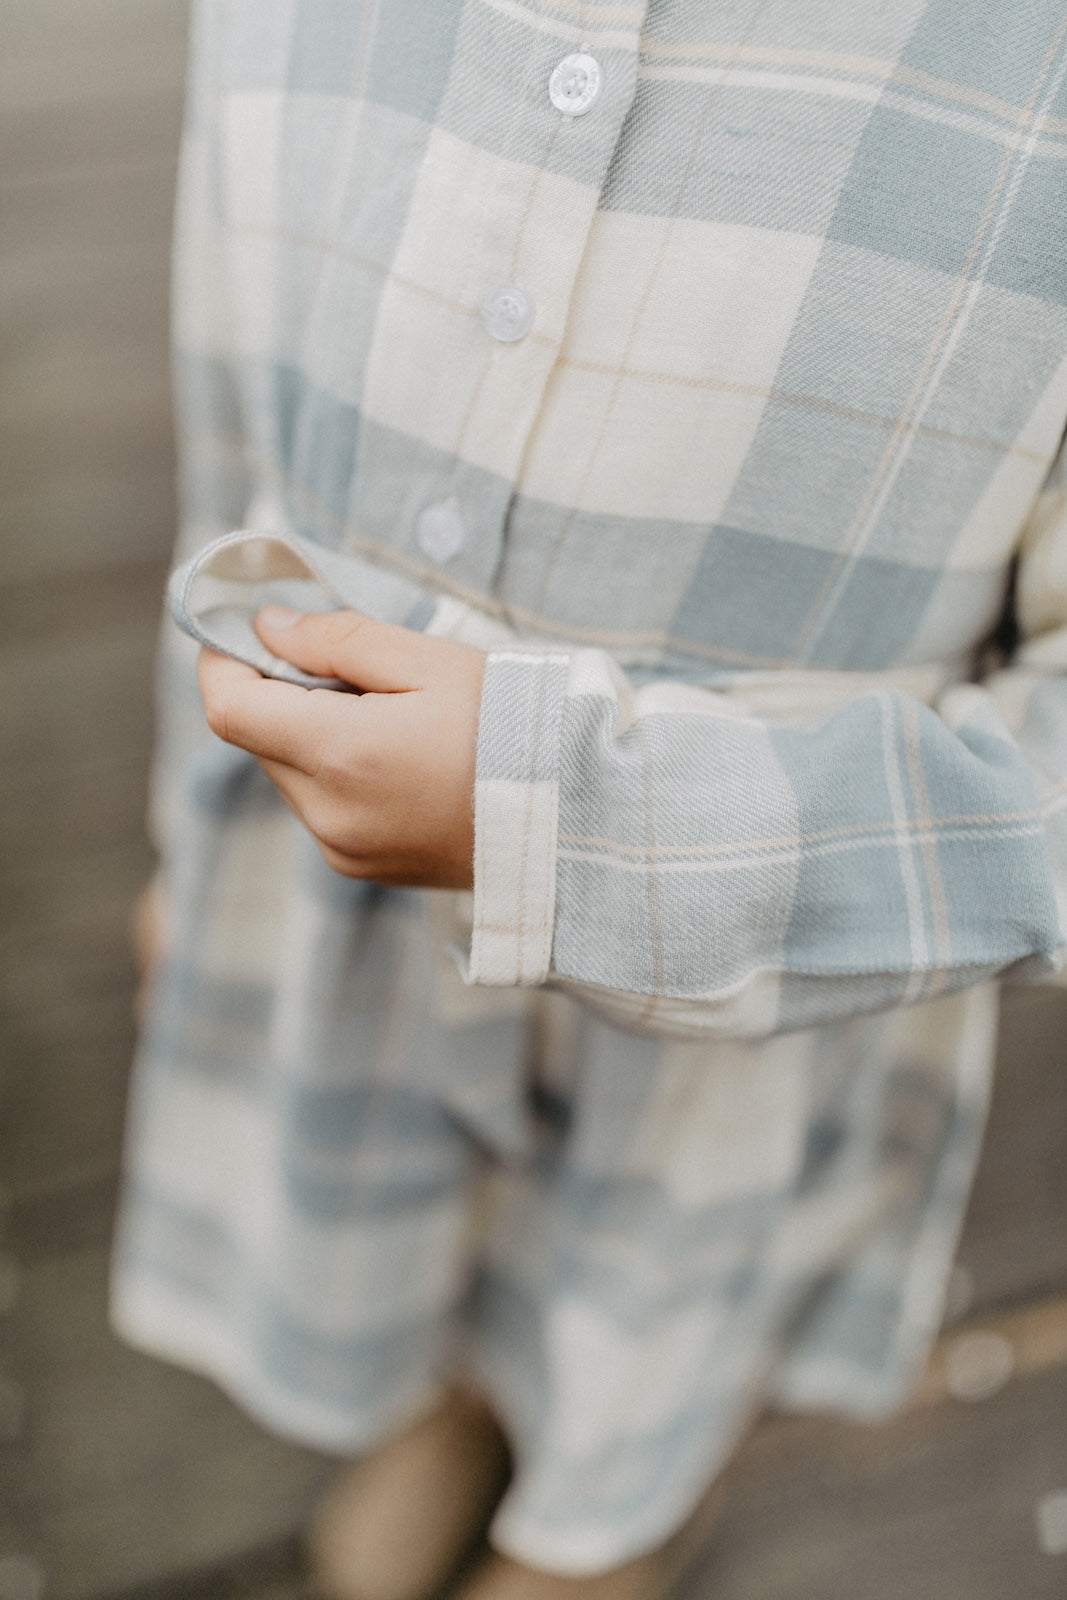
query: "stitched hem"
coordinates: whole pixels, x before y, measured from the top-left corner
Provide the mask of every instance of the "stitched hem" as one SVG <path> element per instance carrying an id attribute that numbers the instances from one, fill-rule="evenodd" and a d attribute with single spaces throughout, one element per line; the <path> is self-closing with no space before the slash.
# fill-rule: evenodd
<path id="1" fill-rule="evenodd" d="M 474 914 L 467 982 L 500 986 L 543 984 L 550 969 L 554 923 L 559 797 L 559 749 L 561 716 L 570 659 L 564 655 L 502 650 L 489 654 L 484 681 L 479 725 L 475 809 Z"/>

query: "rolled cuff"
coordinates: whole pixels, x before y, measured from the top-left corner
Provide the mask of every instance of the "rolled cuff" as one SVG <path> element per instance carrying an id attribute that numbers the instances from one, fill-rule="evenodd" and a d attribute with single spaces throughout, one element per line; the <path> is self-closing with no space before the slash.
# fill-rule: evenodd
<path id="1" fill-rule="evenodd" d="M 501 649 L 489 654 L 484 675 L 479 725 L 475 793 L 474 907 L 471 947 L 466 976 L 470 983 L 499 986 L 532 986 L 544 982 L 550 971 L 555 913 L 561 715 L 568 680 L 569 656 Z"/>

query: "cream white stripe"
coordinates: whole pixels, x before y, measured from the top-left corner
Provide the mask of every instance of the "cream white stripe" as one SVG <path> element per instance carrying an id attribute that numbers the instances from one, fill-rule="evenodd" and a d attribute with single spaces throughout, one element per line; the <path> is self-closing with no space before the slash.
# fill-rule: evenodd
<path id="1" fill-rule="evenodd" d="M 884 770 L 893 815 L 901 830 L 898 857 L 909 921 L 913 965 L 921 969 L 929 963 L 929 955 L 919 882 L 913 852 L 913 843 L 907 832 L 908 820 L 902 778 L 897 761 L 897 749 L 894 737 L 895 703 L 888 695 L 880 695 Z M 909 980 L 905 1000 L 914 1000 L 920 997 L 925 979 L 923 972 L 916 972 Z"/>
<path id="2" fill-rule="evenodd" d="M 727 64 L 720 67 L 638 67 L 638 77 L 642 80 L 696 83 L 717 86 L 728 82 L 731 87 L 755 88 L 769 91 L 806 93 L 876 103 L 881 97 L 883 89 L 882 83 L 802 75 L 755 69 L 743 70 Z"/>
<path id="3" fill-rule="evenodd" d="M 536 32 L 559 38 L 569 43 L 592 45 L 605 50 L 612 49 L 636 52 L 639 34 L 636 26 L 631 30 L 599 29 L 594 26 L 578 27 L 537 14 L 517 0 L 480 0 L 481 4 Z"/>
<path id="4" fill-rule="evenodd" d="M 807 853 L 823 849 L 862 847 L 876 843 L 898 844 L 903 836 L 917 842 L 923 839 L 965 839 L 1015 837 L 1040 833 L 1040 807 L 1028 811 L 992 815 L 980 814 L 931 819 L 925 824 L 890 822 L 828 829 L 809 833 L 750 838 L 707 845 L 659 843 L 652 849 L 604 837 L 564 833 L 560 838 L 573 852 L 589 851 L 590 858 L 615 858 L 647 867 L 669 862 L 696 863 L 707 860 L 747 857 L 765 858 L 775 852 L 791 853 L 800 847 Z"/>
<path id="5" fill-rule="evenodd" d="M 568 666 L 571 658 L 567 654 L 546 652 L 532 641 L 528 650 L 494 648 L 491 652 L 492 660 L 520 663 L 540 668 L 544 664 Z"/>
<path id="6" fill-rule="evenodd" d="M 938 963 L 940 967 L 949 967 L 953 948 L 950 933 L 950 918 L 937 848 L 938 840 L 930 828 L 930 805 L 921 752 L 921 733 L 919 721 L 919 707 L 905 700 L 901 702 L 907 763 L 914 807 L 923 824 L 916 832 L 921 842 L 924 870 L 931 910 Z"/>
<path id="7" fill-rule="evenodd" d="M 546 11 L 557 13 L 566 13 L 577 18 L 584 23 L 592 16 L 598 19 L 623 24 L 632 24 L 637 30 L 644 23 L 647 5 L 603 4 L 596 0 L 566 0 L 548 0 Z"/>
<path id="8" fill-rule="evenodd" d="M 657 857 L 651 861 L 578 846 L 560 846 L 558 858 L 599 864 L 613 871 L 636 873 L 691 873 L 696 876 L 739 871 L 851 851 L 875 849 L 902 849 L 911 861 L 910 847 L 966 840 L 987 842 L 1040 836 L 1041 828 L 1036 821 L 988 829 L 922 829 L 900 824 L 882 834 L 812 843 L 802 842 L 792 847 L 777 845 L 773 847 L 717 856 L 692 852 L 687 857 L 674 859 Z"/>
<path id="9" fill-rule="evenodd" d="M 895 85 L 897 91 L 911 90 L 976 110 L 1009 124 L 1018 132 L 1030 127 L 1054 133 L 1067 133 L 1067 118 L 1029 112 L 1023 107 L 966 85 L 878 56 L 848 56 L 828 50 L 789 50 L 766 45 L 719 45 L 671 43 L 667 45 L 656 38 L 642 38 L 640 63 L 660 61 L 682 70 L 707 61 L 712 67 L 735 67 L 739 62 L 782 72 L 802 72 L 813 69 L 833 77 L 867 78 L 871 82 Z"/>
<path id="10" fill-rule="evenodd" d="M 642 63 L 659 60 L 684 70 L 686 64 L 706 63 L 725 68 L 742 63 L 783 72 L 813 69 L 839 77 L 845 75 L 879 84 L 893 84 L 896 93 L 909 90 L 961 105 L 1003 121 L 1019 132 L 1030 127 L 1053 134 L 1067 134 L 1067 118 L 1041 113 L 1036 115 L 1011 102 L 948 79 L 944 79 L 890 59 L 762 46 L 697 43 L 691 44 L 666 43 L 644 37 L 640 54 Z"/>
<path id="11" fill-rule="evenodd" d="M 867 81 L 806 75 L 755 69 L 741 70 L 724 64 L 720 67 L 639 67 L 638 78 L 642 81 L 668 81 L 719 86 L 727 82 L 731 88 L 750 88 L 770 93 L 796 93 L 882 105 L 936 124 L 948 126 L 1006 147 L 1015 147 L 1019 139 L 1019 128 L 983 118 L 980 114 L 935 104 L 887 86 L 880 80 Z M 1067 160 L 1067 142 L 1045 137 L 1034 147 L 1035 153 Z M 1038 117 L 1032 131 L 1034 135 L 1047 133 L 1047 118 Z"/>
<path id="12" fill-rule="evenodd" d="M 1018 130 L 981 119 L 980 115 L 929 103 L 888 88 L 882 96 L 882 104 L 933 123 L 948 126 L 1006 147 L 1014 146 L 1018 139 Z M 1033 153 L 1048 158 L 1067 160 L 1067 141 L 1050 136 L 1044 118 L 1038 118 L 1031 134 L 1034 140 Z"/>
<path id="13" fill-rule="evenodd" d="M 775 46 L 762 46 L 725 42 L 669 42 L 646 37 L 641 44 L 642 59 L 703 60 L 730 62 L 747 62 L 778 66 L 813 67 L 871 77 L 885 82 L 898 68 L 898 64 L 893 58 L 880 58 L 833 52 L 796 50 Z"/>

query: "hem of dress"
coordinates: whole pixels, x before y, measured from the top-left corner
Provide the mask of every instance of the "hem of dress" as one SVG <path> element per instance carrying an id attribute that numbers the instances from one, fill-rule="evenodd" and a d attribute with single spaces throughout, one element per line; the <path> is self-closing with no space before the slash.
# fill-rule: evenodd
<path id="1" fill-rule="evenodd" d="M 687 1547 L 691 1538 L 701 1542 L 685 1552 L 670 1579 L 671 1588 L 698 1558 L 719 1516 L 717 1500 L 711 1517 L 702 1506 L 748 1431 L 754 1415 L 749 1411 L 740 1414 L 735 1427 L 723 1436 L 719 1453 L 710 1455 L 697 1485 L 687 1478 L 670 1507 L 660 1500 L 641 1521 L 629 1517 L 624 1526 L 554 1529 L 522 1507 L 523 1460 L 518 1454 L 514 1478 L 487 1530 L 487 1541 L 494 1552 L 552 1575 L 575 1579 L 602 1576 L 630 1561 L 657 1551 L 682 1533 Z M 518 1450 L 523 1431 L 521 1407 L 514 1410 L 507 1404 L 508 1386 L 506 1377 L 498 1371 L 491 1351 L 473 1339 L 465 1352 L 467 1377 L 492 1406 L 514 1449 Z"/>
<path id="2" fill-rule="evenodd" d="M 697 1493 L 679 1496 L 681 1508 L 672 1513 L 659 1504 L 654 1515 L 636 1524 L 631 1518 L 623 1531 L 591 1527 L 555 1533 L 517 1507 L 513 1511 L 504 1504 L 488 1529 L 488 1541 L 493 1550 L 519 1562 L 560 1577 L 580 1579 L 603 1576 L 632 1561 L 662 1550 L 667 1564 L 667 1583 L 672 1590 L 699 1560 L 706 1546 L 712 1541 L 721 1516 L 722 1501 L 717 1489 L 718 1481 L 748 1431 L 743 1425 L 717 1464 L 710 1468 Z"/>
<path id="3" fill-rule="evenodd" d="M 969 1126 L 960 1133 L 940 1164 L 933 1194 L 929 1195 L 900 1286 L 890 1355 L 884 1364 L 880 1386 L 872 1386 L 869 1373 L 807 1356 L 795 1374 L 781 1373 L 767 1392 L 766 1404 L 786 1413 L 805 1414 L 822 1411 L 861 1423 L 882 1424 L 898 1414 L 920 1386 L 943 1323 L 948 1281 L 958 1250 L 988 1121 L 992 1093 L 995 1045 L 999 1014 L 999 984 L 979 984 L 968 993 L 969 1012 L 958 1047 L 960 1067 L 959 1093 L 967 1098 Z M 947 1213 L 941 1198 L 944 1190 L 957 1197 L 957 1204 Z"/>
<path id="4" fill-rule="evenodd" d="M 629 1562 L 658 1548 L 670 1538 L 673 1528 L 661 1537 L 658 1531 L 643 1539 L 628 1538 L 622 1543 L 606 1540 L 599 1534 L 553 1538 L 536 1522 L 517 1514 L 495 1518 L 487 1537 L 493 1550 L 517 1562 L 558 1577 L 578 1579 L 602 1576 Z"/>
<path id="5" fill-rule="evenodd" d="M 359 1456 L 432 1410 L 442 1399 L 446 1386 L 442 1379 L 431 1376 L 397 1394 L 375 1414 L 339 1427 L 337 1417 L 329 1410 L 272 1389 L 210 1316 L 196 1313 L 186 1297 L 169 1296 L 165 1289 L 137 1287 L 125 1283 L 112 1286 L 109 1308 L 110 1327 L 120 1340 L 141 1352 L 207 1378 L 255 1422 L 274 1435 L 300 1447 L 343 1457 Z"/>

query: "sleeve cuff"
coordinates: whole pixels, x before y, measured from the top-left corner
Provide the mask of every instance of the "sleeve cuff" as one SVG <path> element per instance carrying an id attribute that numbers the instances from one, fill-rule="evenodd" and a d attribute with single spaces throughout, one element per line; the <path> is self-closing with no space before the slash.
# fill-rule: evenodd
<path id="1" fill-rule="evenodd" d="M 466 979 L 471 983 L 499 986 L 532 986 L 544 982 L 550 970 L 554 924 L 559 797 L 559 764 L 561 713 L 568 680 L 569 656 L 501 649 L 489 654 L 484 675 L 479 725 L 475 795 L 474 902 L 472 940 Z"/>

